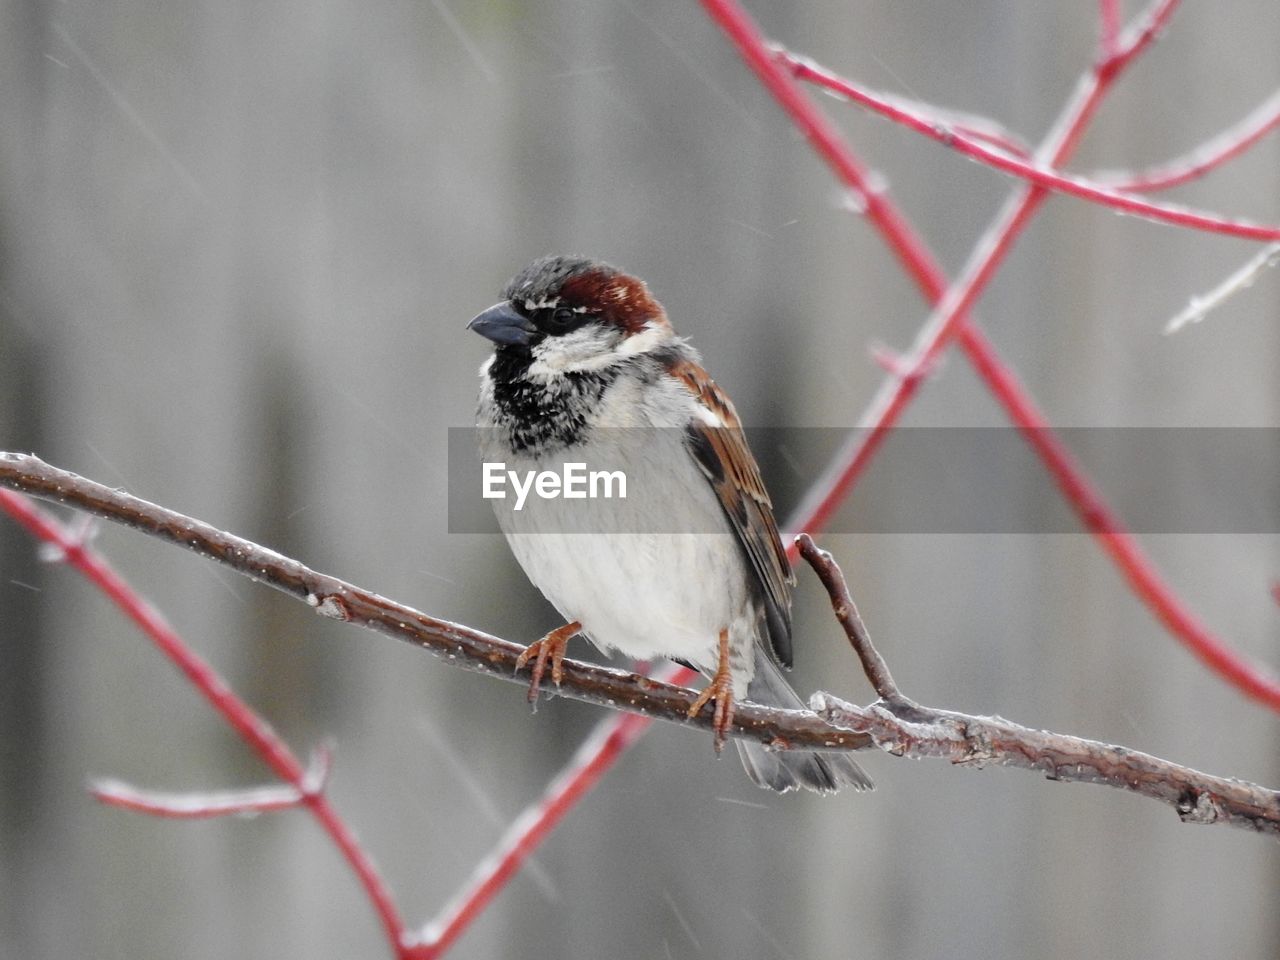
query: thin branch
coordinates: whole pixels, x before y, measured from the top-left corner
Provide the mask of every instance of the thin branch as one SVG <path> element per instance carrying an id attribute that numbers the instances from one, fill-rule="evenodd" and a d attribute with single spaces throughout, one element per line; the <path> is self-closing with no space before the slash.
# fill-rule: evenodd
<path id="1" fill-rule="evenodd" d="M 785 529 L 822 530 L 861 476 L 951 341 L 955 339 L 1032 448 L 1037 452 L 1073 509 L 1126 577 L 1134 591 L 1176 639 L 1228 683 L 1272 709 L 1280 711 L 1280 684 L 1268 671 L 1248 661 L 1206 627 L 1172 590 L 1057 436 L 1026 389 L 970 317 L 970 307 L 995 272 L 1015 238 L 1047 195 L 1041 187 L 1022 185 L 980 241 L 960 279 L 950 287 L 937 261 L 887 194 L 874 194 L 875 203 L 867 205 L 865 214 L 935 308 L 908 355 L 900 359 L 862 417 L 863 430 L 854 432 L 795 512 L 804 522 L 787 522 Z M 798 93 L 794 81 L 773 57 L 754 23 L 730 0 L 704 0 L 766 87 L 774 94 L 841 182 L 855 189 L 865 189 L 865 168 L 816 107 Z M 1051 167 L 1066 163 L 1102 100 L 1123 69 L 1155 38 L 1177 6 L 1177 0 L 1156 0 L 1125 35 L 1126 42 L 1117 55 L 1086 74 L 1039 153 Z"/>
<path id="2" fill-rule="evenodd" d="M 1280 261 L 1280 242 L 1263 249 L 1211 291 L 1203 296 L 1195 296 L 1184 310 L 1169 320 L 1163 331 L 1167 335 L 1172 334 L 1189 324 L 1199 323 L 1210 313 L 1231 297 L 1249 287 L 1265 269 L 1273 267 Z"/>
<path id="3" fill-rule="evenodd" d="M 1280 127 L 1280 91 L 1279 89 L 1239 122 L 1179 158 L 1138 173 L 1109 171 L 1096 173 L 1091 179 L 1110 189 L 1123 192 L 1156 192 L 1180 185 L 1204 175 L 1245 152 L 1274 130 Z"/>
<path id="4" fill-rule="evenodd" d="M 1128 581 L 1130 588 L 1176 639 L 1207 667 L 1239 691 L 1272 710 L 1280 711 L 1280 680 L 1271 671 L 1234 650 L 1228 642 L 1211 631 L 1167 583 L 1140 544 L 1052 428 L 1011 367 L 1005 364 L 988 338 L 977 326 L 966 324 L 959 333 L 960 345 L 973 365 L 1049 471 L 1063 495 L 1088 530 Z"/>
<path id="5" fill-rule="evenodd" d="M 989 765 L 1039 770 L 1051 781 L 1105 784 L 1171 805 L 1184 823 L 1221 824 L 1252 829 L 1260 833 L 1280 837 L 1280 792 L 1233 778 L 1216 777 L 1123 747 L 1024 727 L 998 717 L 981 717 L 924 707 L 912 703 L 898 704 L 882 701 L 862 709 L 822 692 L 810 697 L 810 705 L 831 722 L 870 736 L 879 748 L 897 757 L 946 759 L 952 763 L 980 768 Z"/>
<path id="6" fill-rule="evenodd" d="M 1103 60 L 1109 59 L 1119 53 L 1119 38 L 1122 18 L 1120 0 L 1099 0 L 1099 43 L 1100 55 Z"/>
<path id="7" fill-rule="evenodd" d="M 869 681 L 876 692 L 883 700 L 896 701 L 901 698 L 901 694 L 889 671 L 887 664 L 874 647 L 867 629 L 850 594 L 842 571 L 830 553 L 819 548 L 809 534 L 800 534 L 796 540 L 800 555 L 808 562 L 823 584 L 832 600 L 835 617 L 844 629 Z"/>
<path id="8" fill-rule="evenodd" d="M 435 618 L 328 575 L 318 573 L 295 560 L 194 519 L 50 465 L 31 455 L 0 452 L 0 485 L 46 500 L 66 504 L 191 550 L 307 603 L 320 615 L 353 623 L 418 646 L 459 666 L 527 687 L 527 677 L 517 676 L 514 663 L 525 647 L 468 627 Z M 686 712 L 698 696 L 695 691 L 631 673 L 566 659 L 560 695 L 703 729 L 711 729 L 711 715 L 707 710 L 692 719 Z M 736 713 L 730 735 L 796 749 L 857 750 L 868 747 L 868 739 L 835 729 L 808 711 L 774 709 L 743 701 Z M 0 502 L 7 507 L 13 496 L 0 489 Z"/>
<path id="9" fill-rule="evenodd" d="M 94 779 L 90 784 L 90 794 L 106 805 L 164 818 L 185 819 L 207 819 L 230 815 L 248 816 L 306 806 L 307 797 L 323 793 L 331 767 L 331 756 L 328 750 L 320 750 L 314 757 L 306 775 L 304 786 L 271 784 L 245 790 L 176 793 L 147 790 L 110 778 Z"/>
<path id="10" fill-rule="evenodd" d="M 112 778 L 101 778 L 91 782 L 89 788 L 91 795 L 105 805 L 167 819 L 210 819 L 226 816 L 246 816 L 292 809 L 303 805 L 306 795 L 294 787 L 281 785 L 267 786 L 238 791 L 189 792 L 175 793 L 147 790 Z"/>
<path id="11" fill-rule="evenodd" d="M 1183 206 L 1147 201 L 1077 176 L 1061 173 L 1049 166 L 1038 164 L 990 147 L 937 117 L 924 115 L 906 106 L 904 102 L 872 92 L 807 59 L 779 49 L 775 57 L 795 76 L 838 94 L 876 113 L 917 132 L 959 153 L 1045 189 L 1085 199 L 1111 209 L 1163 223 L 1232 236 L 1264 241 L 1280 241 L 1280 227 L 1253 223 L 1194 210 Z"/>
<path id="12" fill-rule="evenodd" d="M 1095 72 L 1107 79 L 1114 79 L 1112 75 L 1121 72 L 1146 51 L 1168 24 L 1182 0 L 1152 0 L 1149 6 L 1122 33 L 1117 43 L 1115 54 L 1098 66 Z"/>
<path id="13" fill-rule="evenodd" d="M 882 199 L 879 188 L 867 169 L 853 153 L 829 119 L 808 100 L 799 86 L 777 62 L 756 25 L 735 0 L 700 0 L 708 14 L 734 43 L 741 57 L 756 74 L 760 82 L 777 100 L 818 155 L 830 165 L 843 186 L 858 197 L 858 205 L 873 222 L 888 224 L 884 239 L 908 273 L 919 282 L 925 282 L 919 271 L 928 271 L 927 258 L 920 255 L 921 241 L 898 211 Z"/>
<path id="14" fill-rule="evenodd" d="M 499 841 L 494 851 L 479 864 L 468 882 L 421 933 L 420 941 L 426 949 L 426 957 L 435 957 L 443 954 L 578 802 L 643 734 L 651 724 L 653 718 L 629 713 L 617 713 L 602 720 L 539 799 L 516 818 Z M 696 678 L 696 672 L 683 666 L 666 671 L 665 682 L 684 685 Z"/>
<path id="15" fill-rule="evenodd" d="M 191 649 L 155 609 L 81 539 L 77 539 L 53 517 L 10 490 L 0 489 L 0 507 L 37 538 L 58 548 L 57 559 L 82 573 L 149 637 L 236 732 L 280 778 L 300 795 L 300 800 L 334 842 L 358 878 L 381 921 L 384 932 L 397 957 L 407 960 L 414 955 L 406 949 L 403 935 L 405 928 L 389 888 L 356 838 L 322 791 L 313 790 L 313 774 L 307 770 L 273 729 L 227 686 L 217 672 Z M 54 493 L 49 499 L 71 502 L 73 488 L 84 485 L 109 493 L 110 489 L 46 466 L 45 481 Z M 23 464 L 45 466 L 38 458 L 0 453 L 0 484 L 20 488 L 21 484 L 12 482 Z M 67 492 L 65 499 L 58 492 L 65 483 Z"/>
<path id="16" fill-rule="evenodd" d="M 839 102 L 856 102 L 876 112 L 899 111 L 905 117 L 915 117 L 932 126 L 943 128 L 976 141 L 991 145 L 1012 156 L 1027 158 L 1032 154 L 1024 139 L 992 118 L 882 91 L 874 92 L 861 85 L 855 87 L 861 93 L 856 99 L 836 87 L 824 84 L 815 84 L 823 92 Z M 804 74 L 806 68 L 822 69 L 806 57 L 790 52 L 780 44 L 770 43 L 767 47 L 776 58 L 801 79 L 809 79 Z"/>
<path id="17" fill-rule="evenodd" d="M 920 387 L 926 372 L 934 368 L 943 350 L 969 318 L 969 307 L 1004 257 L 1005 252 L 1047 194 L 1040 188 L 1024 185 L 1015 194 L 980 241 L 961 280 L 949 289 L 947 278 L 918 234 L 898 209 L 873 183 L 866 169 L 824 114 L 805 97 L 797 82 L 777 60 L 755 23 L 734 0 L 702 0 L 709 14 L 725 32 L 764 87 L 772 93 L 820 157 L 826 161 L 842 184 L 864 200 L 863 211 L 905 270 L 938 309 L 918 335 L 913 352 L 902 360 L 903 372 L 886 381 L 861 419 L 866 431 L 856 431 L 795 512 L 808 521 L 802 529 L 821 530 L 850 491 Z M 1178 0 L 1158 0 L 1139 20 L 1122 50 L 1103 67 L 1097 67 L 1083 78 L 1039 153 L 1053 167 L 1063 162 L 1071 153 L 1105 95 L 1124 68 L 1141 51 L 1171 14 Z M 792 531 L 803 527 L 793 519 L 784 526 Z"/>
<path id="18" fill-rule="evenodd" d="M 859 618 L 837 564 L 803 535 L 798 546 L 820 575 L 851 643 L 863 658 L 875 686 L 888 696 L 862 711 L 826 694 L 814 695 L 817 712 L 768 710 L 745 702 L 740 710 L 752 718 L 744 725 L 735 721 L 734 735 L 761 739 L 777 748 L 861 749 L 873 745 L 902 756 L 947 756 L 957 762 L 1010 759 L 1018 752 L 1029 759 L 1023 765 L 1039 768 L 1054 757 L 1053 778 L 1106 782 L 1179 805 L 1185 820 L 1247 825 L 1264 832 L 1280 833 L 1280 801 L 1271 790 L 1205 775 L 1120 748 L 1053 734 L 1040 734 L 1044 747 L 1013 724 L 923 708 L 901 696 Z M 511 644 L 451 623 L 445 638 L 425 615 L 311 571 L 295 561 L 156 506 L 48 466 L 33 457 L 0 453 L 0 484 L 28 489 L 171 541 L 178 532 L 197 553 L 216 558 L 228 547 L 247 562 L 230 566 L 296 596 L 289 584 L 296 579 L 311 589 L 329 587 L 318 608 L 332 599 L 346 619 L 436 650 L 440 641 L 468 636 L 492 647 L 499 660 Z M 566 661 L 564 694 L 597 703 L 596 690 L 578 676 L 595 672 L 615 675 L 615 689 L 636 693 L 636 699 L 620 698 L 606 705 L 627 712 L 624 720 L 600 727 L 546 794 L 513 825 L 492 860 L 482 864 L 470 888 L 415 940 L 399 936 L 399 955 L 420 960 L 442 953 L 548 832 L 654 718 L 681 721 L 684 704 L 693 700 L 693 692 L 657 681 Z M 312 772 L 297 782 L 303 803 L 314 810 L 325 801 Z M 181 804 L 133 791 L 139 806 L 173 808 Z M 68 561 L 78 565 L 86 551 L 67 542 Z M 393 610 L 402 620 L 395 629 L 388 629 L 382 615 Z M 0 490 L 0 505 L 21 498 Z M 1138 758 L 1129 766 L 1115 759 L 1126 756 Z M 1093 773 L 1070 769 L 1073 764 L 1091 767 Z M 639 705 L 652 699 L 661 709 Z M 10 466 L 16 462 L 24 464 L 19 473 Z M 126 797 L 129 787 L 112 791 Z M 1181 788 L 1172 800 L 1171 784 Z"/>
<path id="19" fill-rule="evenodd" d="M 1104 784 L 1155 799 L 1172 806 L 1184 822 L 1203 824 L 1222 823 L 1280 837 L 1280 792 L 1238 780 L 1213 776 L 1120 746 L 1023 727 L 998 717 L 978 717 L 920 705 L 901 694 L 856 610 L 841 571 L 831 554 L 817 547 L 808 536 L 800 537 L 800 550 L 826 588 L 835 614 L 881 700 L 862 709 L 826 693 L 815 693 L 809 704 L 828 721 L 870 736 L 877 747 L 895 756 L 910 758 L 944 758 L 957 765 L 980 767 L 988 765 L 1010 766 L 1043 771 L 1050 780 Z"/>

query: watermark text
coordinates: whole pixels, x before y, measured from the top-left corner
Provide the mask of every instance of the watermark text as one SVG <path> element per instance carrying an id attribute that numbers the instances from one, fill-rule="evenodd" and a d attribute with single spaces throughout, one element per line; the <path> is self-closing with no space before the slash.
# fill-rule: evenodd
<path id="1" fill-rule="evenodd" d="M 486 499 L 506 499 L 508 485 L 515 493 L 514 511 L 522 510 L 531 491 L 541 499 L 625 499 L 627 495 L 627 479 L 623 471 L 588 470 L 585 462 L 566 462 L 561 465 L 561 470 L 526 470 L 522 472 L 508 469 L 506 462 L 487 462 L 483 463 L 483 479 L 482 496 Z"/>

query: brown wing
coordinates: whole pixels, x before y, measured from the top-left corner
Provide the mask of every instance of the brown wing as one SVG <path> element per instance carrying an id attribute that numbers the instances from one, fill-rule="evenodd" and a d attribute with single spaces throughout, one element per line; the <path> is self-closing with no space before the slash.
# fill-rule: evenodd
<path id="1" fill-rule="evenodd" d="M 756 462 L 747 445 L 741 424 L 729 399 L 696 363 L 680 359 L 667 368 L 724 426 L 694 422 L 687 430 L 690 451 L 712 486 L 754 573 L 754 591 L 763 604 L 771 657 L 788 669 L 792 664 L 791 621 L 791 587 L 796 583 L 773 517 L 772 506 Z"/>

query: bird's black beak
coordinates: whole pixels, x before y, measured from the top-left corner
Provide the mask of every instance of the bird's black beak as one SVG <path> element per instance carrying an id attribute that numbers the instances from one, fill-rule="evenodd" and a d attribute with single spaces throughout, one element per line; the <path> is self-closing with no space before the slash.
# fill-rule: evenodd
<path id="1" fill-rule="evenodd" d="M 467 328 L 485 337 L 498 345 L 513 345 L 528 346 L 536 329 L 535 325 L 515 309 L 509 301 L 503 301 L 485 310 L 468 323 Z"/>

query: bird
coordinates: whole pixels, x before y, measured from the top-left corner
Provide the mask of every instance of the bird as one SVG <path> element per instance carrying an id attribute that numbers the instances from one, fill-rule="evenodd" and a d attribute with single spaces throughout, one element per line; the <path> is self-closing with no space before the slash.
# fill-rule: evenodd
<path id="1" fill-rule="evenodd" d="M 777 707 L 802 710 L 805 705 L 781 673 L 792 666 L 791 596 L 795 581 L 759 470 L 731 401 L 704 370 L 699 352 L 675 332 L 665 311 L 643 281 L 603 262 L 583 257 L 549 256 L 528 263 L 502 290 L 500 300 L 470 320 L 467 328 L 492 342 L 494 350 L 481 366 L 477 429 L 481 460 L 530 491 L 534 477 L 550 472 L 562 482 L 539 483 L 538 495 L 520 499 L 491 490 L 498 524 L 527 576 L 567 622 L 528 646 L 518 659 L 517 671 L 532 663 L 528 697 L 534 704 L 548 665 L 558 686 L 568 640 L 580 634 L 606 654 L 617 652 L 637 660 L 668 658 L 697 668 L 709 681 L 687 713 L 692 718 L 710 706 L 716 753 L 722 749 L 738 700 Z M 746 773 L 758 785 L 782 793 L 800 788 L 827 795 L 842 788 L 871 789 L 871 780 L 847 754 L 769 749 L 759 741 L 736 741 Z M 607 465 L 625 478 L 625 497 L 570 497 L 567 465 Z"/>

